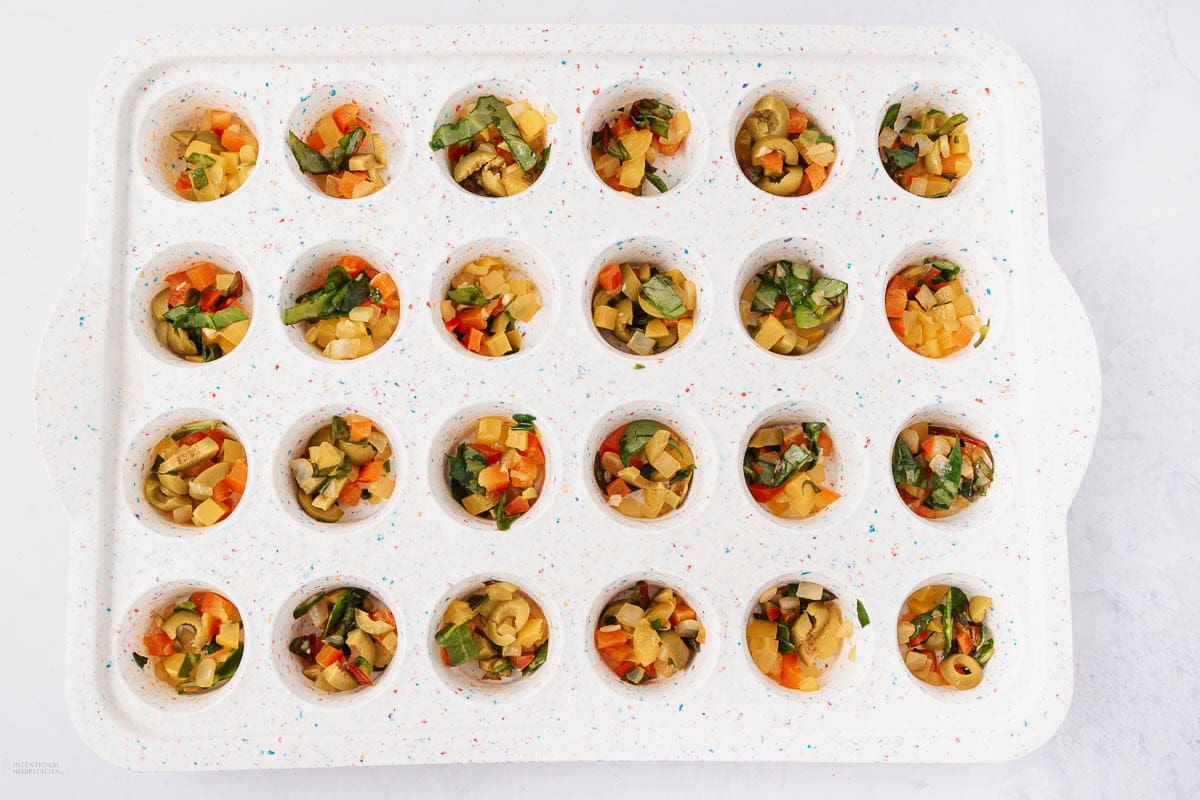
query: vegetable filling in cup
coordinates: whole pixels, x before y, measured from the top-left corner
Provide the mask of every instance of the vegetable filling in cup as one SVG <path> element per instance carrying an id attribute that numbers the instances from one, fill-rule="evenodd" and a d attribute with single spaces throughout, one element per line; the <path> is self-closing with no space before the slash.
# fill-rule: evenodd
<path id="1" fill-rule="evenodd" d="M 885 294 L 885 310 L 891 330 L 904 345 L 918 354 L 931 358 L 941 358 L 963 350 L 973 341 L 976 348 L 982 344 L 991 325 L 981 320 L 972 301 L 961 284 L 959 265 L 946 259 L 928 256 L 920 263 L 907 266 L 890 279 Z"/>
<path id="2" fill-rule="evenodd" d="M 285 325 L 301 325 L 305 342 L 312 345 L 325 357 L 337 360 L 350 360 L 370 354 L 384 345 L 391 337 L 399 324 L 400 304 L 399 292 L 395 281 L 388 273 L 378 271 L 361 257 L 347 254 L 336 258 L 310 290 L 296 298 L 295 304 L 285 309 L 283 317 Z"/>
<path id="3" fill-rule="evenodd" d="M 143 639 L 145 654 L 134 652 L 131 656 L 140 669 L 150 664 L 156 677 L 181 695 L 199 694 L 219 688 L 231 679 L 240 665 L 244 649 L 244 633 L 238 609 L 228 600 L 215 592 L 199 590 L 182 599 L 167 604 L 154 613 Z"/>
<path id="4" fill-rule="evenodd" d="M 894 480 L 902 500 L 916 515 L 930 519 L 942 519 L 958 513 L 986 494 L 994 479 L 994 461 L 989 447 L 982 441 L 959 431 L 921 421 L 902 431 L 895 442 L 892 467 Z"/>
<path id="5" fill-rule="evenodd" d="M 248 472 L 245 449 L 220 420 L 204 420 L 183 425 L 157 442 L 152 449 L 152 459 L 143 487 L 144 496 L 153 507 L 177 524 L 208 528 L 229 517 L 245 491 Z"/>
<path id="6" fill-rule="evenodd" d="M 973 690 L 982 682 L 984 668 L 994 654 L 994 641 L 985 621 L 992 599 L 981 595 L 969 597 L 958 587 L 938 584 L 926 586 L 912 593 L 907 599 L 898 620 L 897 639 L 905 665 L 918 680 L 933 686 L 946 686 L 958 690 Z"/>
<path id="7" fill-rule="evenodd" d="M 820 674 L 831 667 L 838 657 L 844 642 L 853 635 L 853 621 L 843 618 L 835 595 L 817 583 L 795 582 L 769 588 L 759 598 L 746 629 L 747 645 L 755 666 L 771 680 L 785 688 L 809 692 L 818 691 Z"/>
<path id="8" fill-rule="evenodd" d="M 971 169 L 970 146 L 966 130 L 967 116 L 960 114 L 948 115 L 938 109 L 930 108 L 909 117 L 901 128 L 895 129 L 902 106 L 896 102 L 887 109 L 878 137 L 879 154 L 887 174 L 898 184 L 911 193 L 922 197 L 939 198 L 948 196 Z"/>
<path id="9" fill-rule="evenodd" d="M 248 331 L 250 320 L 249 312 L 240 302 L 246 288 L 241 272 L 230 272 L 212 263 L 200 261 L 163 279 L 166 286 L 151 299 L 151 310 L 155 325 L 155 338 L 169 351 L 189 362 L 203 363 L 215 360 L 227 354 L 240 344 Z"/>
<path id="10" fill-rule="evenodd" d="M 485 256 L 464 265 L 453 278 L 439 309 L 444 326 L 467 351 L 490 357 L 498 357 L 518 352 L 523 344 L 521 325 L 528 325 L 543 306 L 536 286 L 513 267 L 497 257 Z"/>
<path id="11" fill-rule="evenodd" d="M 196 128 L 173 131 L 171 136 L 179 145 L 183 169 L 174 182 L 175 191 L 185 199 L 195 201 L 211 201 L 230 194 L 243 185 L 256 165 L 258 154 L 258 142 L 246 123 L 230 111 L 216 109 L 203 112 Z"/>
<path id="12" fill-rule="evenodd" d="M 837 156 L 833 139 L 819 130 L 799 107 L 790 106 L 777 96 L 767 95 L 758 101 L 736 136 L 734 146 L 737 161 L 746 177 L 759 188 L 768 193 L 781 196 L 802 196 L 818 190 L 826 181 Z"/>
<path id="13" fill-rule="evenodd" d="M 360 107 L 352 102 L 338 107 L 321 119 L 304 140 L 289 130 L 289 148 L 300 170 L 311 177 L 321 191 L 329 197 L 347 199 L 364 197 L 382 189 L 386 184 L 385 170 L 388 166 L 386 148 L 382 135 L 372 132 L 369 124 L 362 117 Z"/>
<path id="14" fill-rule="evenodd" d="M 516 519 L 528 512 L 541 495 L 546 475 L 546 457 L 533 415 L 517 413 L 510 417 L 488 416 L 478 420 L 472 435 L 457 444 L 446 457 L 446 477 L 452 497 L 472 516 L 495 522 L 497 530 L 508 530 Z"/>
<path id="15" fill-rule="evenodd" d="M 591 155 L 595 172 L 610 188 L 640 196 L 645 192 L 645 184 L 649 184 L 656 193 L 665 193 L 671 188 L 658 173 L 659 169 L 654 163 L 659 159 L 675 156 L 683 146 L 691 130 L 690 118 L 685 110 L 675 108 L 659 99 L 642 98 L 619 110 L 614 119 L 604 123 L 591 134 Z"/>
<path id="16" fill-rule="evenodd" d="M 841 317 L 847 300 L 848 286 L 845 282 L 824 276 L 810 264 L 781 260 L 766 266 L 751 278 L 742 290 L 739 302 L 739 316 L 748 333 L 761 348 L 783 355 L 803 355 L 813 351 L 824 341 Z"/>
<path id="17" fill-rule="evenodd" d="M 435 151 L 446 149 L 451 174 L 455 182 L 471 193 L 487 197 L 502 197 L 515 195 L 525 191 L 539 178 L 546 168 L 551 148 L 547 141 L 547 124 L 555 120 L 549 110 L 537 111 L 526 99 L 511 104 L 492 95 L 484 95 L 460 108 L 457 120 L 438 126 L 431 139 L 430 148 Z"/>
<path id="18" fill-rule="evenodd" d="M 477 680 L 491 682 L 506 682 L 530 675 L 543 666 L 547 658 L 550 634 L 548 620 L 536 601 L 515 584 L 503 581 L 485 581 L 480 587 L 462 598 L 451 601 L 443 613 L 441 626 L 435 635 L 435 645 L 444 664 Z"/>
<path id="19" fill-rule="evenodd" d="M 320 522 L 333 523 L 340 521 L 346 512 L 363 504 L 373 506 L 391 498 L 396 482 L 392 472 L 392 449 L 386 435 L 367 417 L 357 414 L 347 414 L 343 416 L 334 415 L 329 424 L 322 427 L 310 437 L 303 455 L 290 461 L 289 466 L 297 488 L 297 499 L 300 506 L 309 517 Z"/>
<path id="20" fill-rule="evenodd" d="M 764 426 L 755 431 L 748 443 L 743 462 L 744 477 L 752 498 L 775 516 L 790 519 L 802 519 L 813 515 L 839 500 L 842 496 L 831 488 L 833 473 L 833 444 L 824 422 L 804 422 L 785 425 L 775 424 Z"/>
<path id="21" fill-rule="evenodd" d="M 666 351 L 687 337 L 693 329 L 698 298 L 696 285 L 678 269 L 665 271 L 653 264 L 609 263 L 599 271 L 591 302 L 593 323 L 606 342 L 618 349 L 642 356 L 654 355 Z"/>
<path id="22" fill-rule="evenodd" d="M 594 474 L 597 485 L 606 503 L 625 517 L 652 519 L 663 517 L 680 507 L 686 499 L 696 467 L 694 456 L 686 441 L 670 428 L 655 420 L 642 419 L 617 427 L 603 440 L 594 460 Z"/>
<path id="23" fill-rule="evenodd" d="M 328 692 L 347 692 L 373 685 L 395 656 L 398 646 L 396 621 L 391 611 L 376 597 L 363 588 L 340 587 L 317 592 L 298 604 L 291 614 L 298 623 L 288 649 L 295 656 L 305 678 L 311 681 L 316 689 Z"/>
<path id="24" fill-rule="evenodd" d="M 608 602 L 597 623 L 594 635 L 595 645 L 602 662 L 622 681 L 636 685 L 671 678 L 689 667 L 705 641 L 706 632 L 695 611 L 675 589 L 639 580 L 631 587 L 617 594 Z"/>

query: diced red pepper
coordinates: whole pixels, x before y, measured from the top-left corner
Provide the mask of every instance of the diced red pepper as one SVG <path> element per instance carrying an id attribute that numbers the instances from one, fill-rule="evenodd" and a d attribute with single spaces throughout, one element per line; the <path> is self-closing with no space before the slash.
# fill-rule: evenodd
<path id="1" fill-rule="evenodd" d="M 755 501 L 761 503 L 766 503 L 773 499 L 784 487 L 768 487 L 758 483 L 754 483 L 749 485 L 750 492 Z"/>

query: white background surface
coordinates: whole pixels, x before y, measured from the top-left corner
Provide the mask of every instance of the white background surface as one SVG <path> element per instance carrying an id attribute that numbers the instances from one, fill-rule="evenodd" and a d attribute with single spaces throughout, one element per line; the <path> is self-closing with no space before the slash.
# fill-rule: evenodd
<path id="1" fill-rule="evenodd" d="M 296 0 L 266 3 L 66 3 L 1 0 L 0 125 L 0 238 L 5 294 L 0 373 L 6 385 L 0 399 L 0 484 L 5 504 L 0 579 L 6 606 L 0 662 L 0 797 L 209 796 L 228 800 L 267 794 L 426 797 L 520 796 L 523 800 L 628 796 L 689 798 L 797 795 L 1013 797 L 1191 797 L 1200 789 L 1200 593 L 1199 324 L 1200 262 L 1192 245 L 1200 219 L 1200 147 L 1200 5 L 1192 0 L 1169 2 L 988 2 L 984 4 L 867 2 L 814 4 L 599 0 L 572 11 L 569 3 L 506 1 L 408 4 L 398 0 L 345 4 Z M 1088 309 L 1098 340 L 1104 384 L 1103 420 L 1095 456 L 1069 519 L 1076 667 L 1074 702 L 1060 733 L 1037 753 L 1011 764 L 958 766 L 657 764 L 517 765 L 137 775 L 112 767 L 84 748 L 68 719 L 63 697 L 67 524 L 42 467 L 33 436 L 32 377 L 41 329 L 66 276 L 80 263 L 87 140 L 92 91 L 108 58 L 131 39 L 170 28 L 436 22 L 765 22 L 967 26 L 1003 37 L 1031 64 L 1043 97 L 1051 244 Z M 62 775 L 13 775 L 10 763 L 27 760 L 56 762 Z"/>

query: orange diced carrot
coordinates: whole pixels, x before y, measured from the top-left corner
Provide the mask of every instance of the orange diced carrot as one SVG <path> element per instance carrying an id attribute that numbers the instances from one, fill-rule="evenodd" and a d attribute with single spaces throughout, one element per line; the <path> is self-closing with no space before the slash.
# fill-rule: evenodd
<path id="1" fill-rule="evenodd" d="M 386 301 L 398 295 L 398 288 L 393 278 L 387 273 L 380 272 L 371 280 L 370 285 L 378 290 L 382 299 Z"/>
<path id="2" fill-rule="evenodd" d="M 232 491 L 240 494 L 245 491 L 248 470 L 247 463 L 244 459 L 238 459 L 233 464 L 225 479 Z"/>
<path id="3" fill-rule="evenodd" d="M 482 469 L 477 479 L 480 486 L 487 492 L 493 492 L 502 490 L 508 487 L 509 483 L 509 476 L 502 470 L 498 464 L 493 464 Z"/>
<path id="4" fill-rule="evenodd" d="M 350 507 L 356 506 L 361 500 L 363 491 L 362 487 L 359 483 L 351 482 L 345 485 L 339 494 L 338 501 L 343 505 Z"/>
<path id="5" fill-rule="evenodd" d="M 221 479 L 213 488 L 211 497 L 215 502 L 224 503 L 232 495 L 232 490 L 227 479 Z"/>
<path id="6" fill-rule="evenodd" d="M 324 150 L 326 146 L 318 131 L 314 130 L 308 136 L 305 141 L 308 146 L 318 151 Z"/>
<path id="7" fill-rule="evenodd" d="M 627 485 L 623 479 L 617 478 L 609 483 L 606 487 L 606 493 L 610 496 L 615 495 L 623 497 L 631 493 L 632 489 Z"/>
<path id="8" fill-rule="evenodd" d="M 163 657 L 172 655 L 174 651 L 173 643 L 171 639 L 165 632 L 158 628 L 144 635 L 143 639 L 143 643 L 149 655 L 154 656 Z"/>
<path id="9" fill-rule="evenodd" d="M 766 173 L 772 175 L 778 175 L 783 173 L 783 159 L 782 154 L 778 151 L 773 150 L 761 157 L 761 165 Z"/>
<path id="10" fill-rule="evenodd" d="M 802 133 L 807 129 L 808 123 L 807 117 L 801 110 L 794 108 L 789 108 L 788 112 L 789 114 L 787 130 L 787 134 L 795 134 Z"/>
<path id="11" fill-rule="evenodd" d="M 344 133 L 351 129 L 351 124 L 357 117 L 359 109 L 357 104 L 351 103 L 336 107 L 332 113 L 333 119 L 339 130 Z"/>
<path id="12" fill-rule="evenodd" d="M 811 183 L 813 191 L 818 190 L 824 183 L 827 177 L 825 168 L 818 164 L 813 163 L 808 165 L 805 169 L 805 174 L 809 179 Z"/>
<path id="13" fill-rule="evenodd" d="M 507 503 L 504 507 L 504 512 L 511 516 L 528 512 L 530 509 L 530 503 L 524 497 L 518 496 Z"/>
<path id="14" fill-rule="evenodd" d="M 315 661 L 323 667 L 327 667 L 344 659 L 344 655 L 341 650 L 332 647 L 323 643 L 321 650 L 316 654 Z"/>
<path id="15" fill-rule="evenodd" d="M 366 439 L 371 435 L 373 428 L 371 421 L 367 417 L 357 414 L 345 414 L 344 419 L 348 426 L 350 441 L 362 441 Z"/>
<path id="16" fill-rule="evenodd" d="M 625 631 L 619 627 L 615 630 L 602 630 L 598 629 L 595 634 L 595 638 L 598 649 L 603 650 L 612 647 L 619 647 L 627 644 Z"/>
<path id="17" fill-rule="evenodd" d="M 250 144 L 249 138 L 242 129 L 240 125 L 232 124 L 221 133 L 221 145 L 225 150 L 237 153 L 244 145 Z"/>
<path id="18" fill-rule="evenodd" d="M 366 180 L 365 174 L 346 171 L 341 174 L 339 181 L 339 193 L 342 198 L 352 198 L 355 187 Z"/>
<path id="19" fill-rule="evenodd" d="M 363 465 L 360 469 L 357 478 L 357 483 L 369 484 L 381 479 L 385 474 L 384 461 L 376 459 Z"/>
<path id="20" fill-rule="evenodd" d="M 202 291 L 215 283 L 216 274 L 214 266 L 210 263 L 206 262 L 198 262 L 185 271 L 193 288 Z"/>
<path id="21" fill-rule="evenodd" d="M 215 133 L 222 134 L 227 127 L 233 122 L 233 116 L 231 112 L 227 110 L 213 110 L 211 113 L 211 125 L 210 130 Z"/>

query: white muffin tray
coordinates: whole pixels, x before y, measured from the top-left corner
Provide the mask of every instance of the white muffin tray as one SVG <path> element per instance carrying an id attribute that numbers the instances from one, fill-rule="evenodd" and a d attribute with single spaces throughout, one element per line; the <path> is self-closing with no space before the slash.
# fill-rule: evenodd
<path id="1" fill-rule="evenodd" d="M 91 135 L 85 256 L 51 317 L 40 358 L 36 400 L 40 443 L 71 518 L 67 704 L 83 739 L 107 760 L 136 769 L 219 769 L 395 763 L 578 760 L 853 761 L 969 761 L 1011 759 L 1043 744 L 1063 719 L 1073 687 L 1065 516 L 1091 454 L 1101 397 L 1097 352 L 1082 306 L 1048 250 L 1040 104 L 1030 70 L 1006 45 L 972 31 L 875 28 L 483 27 L 193 31 L 156 37 L 127 48 L 100 80 Z M 550 659 L 536 675 L 500 689 L 464 684 L 442 667 L 430 645 L 444 603 L 473 579 L 511 578 L 536 596 L 551 621 Z M 287 653 L 293 604 L 315 587 L 341 581 L 369 588 L 396 612 L 401 650 L 376 686 L 350 695 L 319 695 L 299 677 Z M 461 99 L 492 92 L 553 110 L 551 163 L 532 189 L 514 198 L 482 199 L 459 189 L 427 139 Z M 450 438 L 482 412 L 532 412 L 548 447 L 547 489 L 532 511 L 503 534 L 467 518 L 448 497 L 441 466 Z M 763 587 L 805 574 L 834 590 L 850 618 L 859 599 L 871 615 L 813 695 L 775 688 L 752 665 L 742 639 L 750 607 Z M 348 524 L 318 525 L 297 510 L 285 469 L 289 453 L 330 410 L 366 413 L 392 437 L 399 487 L 377 513 Z M 401 325 L 384 349 L 353 363 L 322 360 L 281 323 L 281 309 L 307 285 L 318 257 L 352 250 L 393 274 L 403 298 Z M 149 445 L 179 422 L 212 417 L 228 422 L 248 450 L 248 493 L 229 520 L 206 531 L 172 527 L 139 496 Z M 598 610 L 613 590 L 645 575 L 675 585 L 698 610 L 710 637 L 691 667 L 671 682 L 633 688 L 604 671 L 591 645 Z M 245 618 L 246 656 L 230 684 L 204 697 L 175 697 L 131 662 L 150 610 L 195 586 L 223 592 Z M 976 692 L 934 691 L 907 674 L 896 645 L 895 617 L 910 590 L 943 577 L 992 596 L 996 654 Z M 679 266 L 700 286 L 697 325 L 689 339 L 660 357 L 637 359 L 610 349 L 592 329 L 587 305 L 596 270 L 616 255 Z M 591 476 L 592 455 L 607 430 L 638 415 L 664 420 L 690 440 L 699 468 L 684 507 L 661 521 L 631 523 L 604 506 Z M 788 415 L 830 422 L 844 498 L 819 516 L 794 523 L 771 518 L 751 501 L 739 468 L 746 440 L 762 421 Z M 235 352 L 208 365 L 183 364 L 152 338 L 147 303 L 169 271 L 202 257 L 245 272 L 254 307 L 251 330 Z M 851 286 L 845 317 L 815 354 L 785 359 L 757 348 L 737 320 L 737 293 L 757 266 L 786 254 L 810 261 Z M 953 423 L 990 442 L 997 467 L 994 489 L 967 512 L 942 522 L 919 519 L 902 505 L 890 477 L 890 450 L 900 428 L 917 417 Z M 504 255 L 534 277 L 546 305 L 520 354 L 495 361 L 470 355 L 444 332 L 436 309 L 449 276 L 471 255 Z M 992 332 L 981 347 L 935 362 L 908 351 L 890 333 L 882 307 L 887 278 L 912 258 L 936 252 L 954 259 Z M 769 197 L 744 179 L 731 152 L 734 135 L 750 106 L 768 90 L 800 104 L 836 142 L 839 156 L 827 186 L 804 198 Z M 653 91 L 690 112 L 694 132 L 666 172 L 677 185 L 662 197 L 614 193 L 593 174 L 587 148 L 592 124 L 620 104 Z M 948 199 L 924 200 L 899 189 L 880 167 L 874 139 L 885 110 L 895 99 L 967 113 L 975 168 Z M 285 141 L 337 102 L 357 99 L 391 144 L 388 187 L 360 201 L 327 199 L 298 173 Z M 259 136 L 261 159 L 244 188 L 211 204 L 186 203 L 170 193 L 162 141 L 183 118 L 207 106 L 235 109 Z"/>

